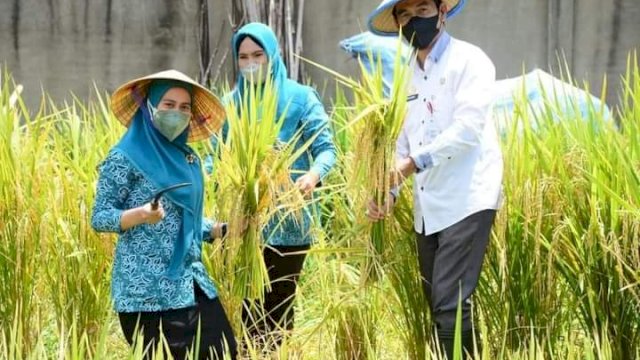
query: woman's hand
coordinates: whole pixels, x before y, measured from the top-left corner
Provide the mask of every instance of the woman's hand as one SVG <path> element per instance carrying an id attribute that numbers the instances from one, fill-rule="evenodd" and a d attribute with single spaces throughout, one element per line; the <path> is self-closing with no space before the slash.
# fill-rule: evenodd
<path id="1" fill-rule="evenodd" d="M 212 239 L 221 239 L 226 236 L 227 230 L 227 223 L 220 223 L 220 222 L 214 224 L 211 230 L 211 235 Z"/>
<path id="2" fill-rule="evenodd" d="M 303 175 L 296 180 L 295 184 L 305 197 L 310 197 L 312 193 L 320 179 L 319 175 L 313 171 L 309 171 Z"/>
<path id="3" fill-rule="evenodd" d="M 247 229 L 248 229 L 249 223 L 245 217 L 239 223 L 239 227 L 238 232 L 240 233 L 235 233 L 234 229 L 230 228 L 227 223 L 220 222 L 214 224 L 211 230 L 211 234 L 213 239 L 222 239 L 228 236 L 234 238 L 238 238 L 243 237 Z"/>
<path id="4" fill-rule="evenodd" d="M 127 210 L 122 213 L 121 220 L 121 230 L 124 231 L 141 224 L 155 224 L 161 221 L 166 216 L 162 205 L 160 202 L 155 210 L 149 202 L 143 206 Z"/>
<path id="5" fill-rule="evenodd" d="M 152 204 L 148 203 L 141 207 L 141 215 L 143 219 L 145 224 L 155 224 L 159 222 L 163 219 L 165 215 L 164 210 L 161 203 L 158 203 L 156 209 L 153 208 Z"/>
<path id="6" fill-rule="evenodd" d="M 231 234 L 231 236 L 238 238 L 244 237 L 246 233 L 249 226 L 249 222 L 247 218 L 243 217 L 239 222 L 239 226 L 238 229 L 231 229 L 230 228 Z M 237 232 L 235 230 L 239 233 L 234 233 Z"/>

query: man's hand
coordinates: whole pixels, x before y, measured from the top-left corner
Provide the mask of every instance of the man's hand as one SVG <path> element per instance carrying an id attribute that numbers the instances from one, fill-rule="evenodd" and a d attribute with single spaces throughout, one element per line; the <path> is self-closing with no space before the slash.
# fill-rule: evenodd
<path id="1" fill-rule="evenodd" d="M 377 205 L 376 201 L 372 200 L 368 203 L 368 207 L 366 213 L 366 214 L 370 221 L 375 222 L 385 219 L 393 210 L 395 203 L 395 198 L 393 195 L 389 194 L 385 203 L 380 206 Z"/>
<path id="2" fill-rule="evenodd" d="M 393 188 L 400 186 L 404 180 L 416 172 L 417 168 L 414 161 L 411 157 L 407 157 L 396 162 L 395 169 L 391 171 L 390 176 L 390 186 Z"/>

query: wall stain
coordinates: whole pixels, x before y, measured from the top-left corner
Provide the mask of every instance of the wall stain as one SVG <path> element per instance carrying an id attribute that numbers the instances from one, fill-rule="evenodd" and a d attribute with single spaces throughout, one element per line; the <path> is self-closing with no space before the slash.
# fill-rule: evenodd
<path id="1" fill-rule="evenodd" d="M 20 29 L 19 31 L 20 25 L 20 0 L 14 0 L 13 4 L 12 13 L 12 25 L 11 27 L 12 31 L 13 43 L 13 47 L 16 52 L 16 56 L 18 57 L 19 50 L 20 46 Z"/>
<path id="2" fill-rule="evenodd" d="M 47 3 L 49 11 L 49 35 L 53 34 L 55 27 L 54 25 L 56 21 L 54 10 L 53 0 L 48 0 Z"/>
<path id="3" fill-rule="evenodd" d="M 615 68 L 616 62 L 616 54 L 619 43 L 619 37 L 621 25 L 621 17 L 623 9 L 623 0 L 615 0 L 613 8 L 614 8 L 614 12 L 612 21 L 611 36 L 609 45 L 609 49 L 607 65 L 607 70 L 609 71 Z"/>
<path id="4" fill-rule="evenodd" d="M 106 38 L 108 42 L 110 41 L 112 33 L 112 0 L 107 0 L 106 19 Z"/>
<path id="5" fill-rule="evenodd" d="M 89 0 L 85 0 L 84 3 L 83 23 L 84 25 L 84 35 L 85 39 L 88 38 L 89 32 Z"/>
<path id="6" fill-rule="evenodd" d="M 165 0 L 164 13 L 160 17 L 154 32 L 151 35 L 152 39 L 155 51 L 151 62 L 154 69 L 166 69 L 171 67 L 173 51 L 166 51 L 175 49 L 176 43 L 177 32 L 182 24 L 180 16 L 180 6 L 175 0 Z M 161 12 L 160 7 L 157 7 Z"/>

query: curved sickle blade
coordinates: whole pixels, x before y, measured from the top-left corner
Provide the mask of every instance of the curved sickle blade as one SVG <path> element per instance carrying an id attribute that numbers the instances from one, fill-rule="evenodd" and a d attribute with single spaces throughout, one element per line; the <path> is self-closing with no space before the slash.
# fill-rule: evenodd
<path id="1" fill-rule="evenodd" d="M 163 194 L 167 193 L 166 192 L 174 190 L 180 188 L 193 185 L 189 182 L 185 182 L 187 183 L 181 183 L 170 186 L 160 190 L 154 195 L 152 201 L 151 200 L 152 209 L 155 210 L 158 208 L 159 201 Z"/>

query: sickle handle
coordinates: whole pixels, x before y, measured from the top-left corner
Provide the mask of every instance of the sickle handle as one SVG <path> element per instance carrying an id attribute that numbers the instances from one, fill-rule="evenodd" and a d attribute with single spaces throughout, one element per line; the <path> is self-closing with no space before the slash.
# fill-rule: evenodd
<path id="1" fill-rule="evenodd" d="M 180 183 L 182 184 L 177 184 L 163 189 L 157 192 L 152 199 L 151 204 L 151 209 L 155 211 L 156 210 L 158 209 L 160 199 L 164 193 L 173 190 L 183 187 L 192 185 L 192 183 Z"/>

